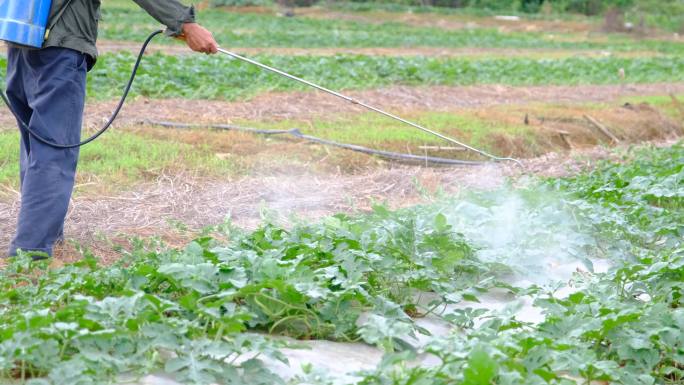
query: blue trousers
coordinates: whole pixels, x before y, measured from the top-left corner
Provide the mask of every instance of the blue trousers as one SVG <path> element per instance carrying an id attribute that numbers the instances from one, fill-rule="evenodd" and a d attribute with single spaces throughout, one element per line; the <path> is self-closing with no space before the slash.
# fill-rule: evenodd
<path id="1" fill-rule="evenodd" d="M 84 54 L 64 48 L 33 49 L 10 47 L 8 51 L 7 79 L 8 97 L 19 119 L 23 120 L 31 129 L 45 138 L 60 144 L 71 144 L 79 141 L 81 129 L 86 89 L 87 58 Z M 16 255 L 18 249 L 29 252 L 43 252 L 51 256 L 54 244 L 63 236 L 64 222 L 73 190 L 79 153 L 78 149 L 56 149 L 39 142 L 19 124 L 21 136 L 20 161 L 21 204 L 15 237 L 10 245 L 9 255 Z"/>

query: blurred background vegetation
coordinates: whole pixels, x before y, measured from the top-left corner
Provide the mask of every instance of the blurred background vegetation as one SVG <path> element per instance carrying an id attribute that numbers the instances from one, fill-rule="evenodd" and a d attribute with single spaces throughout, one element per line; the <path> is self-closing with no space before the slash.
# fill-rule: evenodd
<path id="1" fill-rule="evenodd" d="M 643 26 L 654 27 L 684 34 L 684 0 L 346 0 L 342 1 L 334 0 L 209 0 L 210 6 L 265 6 L 277 4 L 287 7 L 307 7 L 321 4 L 349 8 L 359 11 L 383 8 L 388 10 L 399 11 L 403 10 L 417 12 L 434 11 L 440 12 L 459 11 L 466 11 L 482 14 L 489 14 L 505 12 L 513 14 L 544 15 L 557 17 L 564 15 L 570 16 L 574 14 L 593 16 L 604 15 L 609 12 L 615 14 L 618 18 L 628 20 Z"/>

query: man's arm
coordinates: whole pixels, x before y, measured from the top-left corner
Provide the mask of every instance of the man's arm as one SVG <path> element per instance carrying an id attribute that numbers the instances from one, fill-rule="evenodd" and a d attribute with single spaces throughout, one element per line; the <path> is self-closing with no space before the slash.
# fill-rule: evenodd
<path id="1" fill-rule="evenodd" d="M 133 0 L 155 19 L 168 27 L 168 33 L 176 37 L 182 38 L 191 49 L 195 51 L 211 54 L 216 53 L 218 49 L 218 45 L 210 32 L 195 22 L 195 16 L 193 7 L 186 7 L 177 0 Z"/>

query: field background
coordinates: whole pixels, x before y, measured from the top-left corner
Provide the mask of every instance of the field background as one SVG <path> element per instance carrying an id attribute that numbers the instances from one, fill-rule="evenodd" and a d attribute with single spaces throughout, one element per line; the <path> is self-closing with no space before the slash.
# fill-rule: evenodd
<path id="1" fill-rule="evenodd" d="M 34 263 L 26 256 L 0 262 L 0 383 L 15 385 L 176 384 L 190 384 L 336 385 L 349 371 L 364 369 L 355 385 L 676 385 L 684 382 L 684 101 L 684 0 L 478 0 L 326 1 L 210 0 L 197 3 L 198 20 L 227 48 L 400 115 L 492 153 L 521 160 L 445 167 L 429 163 L 426 156 L 481 162 L 482 157 L 388 119 L 228 57 L 193 54 L 179 40 L 157 37 L 146 55 L 129 100 L 112 130 L 81 150 L 77 184 L 65 227 L 66 238 L 49 261 Z M 130 0 L 103 1 L 98 64 L 89 74 L 84 131 L 95 132 L 115 107 L 143 38 L 161 27 Z M 0 258 L 11 238 L 20 204 L 17 131 L 12 116 L 0 108 Z M 333 142 L 417 156 L 413 162 L 398 162 L 286 134 L 293 131 Z M 262 130 L 281 130 L 281 135 L 265 135 Z M 0 47 L 0 66 L 7 61 Z"/>

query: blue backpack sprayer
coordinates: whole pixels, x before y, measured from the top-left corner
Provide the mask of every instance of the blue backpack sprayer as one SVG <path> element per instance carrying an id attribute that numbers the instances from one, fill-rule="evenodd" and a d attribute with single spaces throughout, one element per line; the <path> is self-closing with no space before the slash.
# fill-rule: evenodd
<path id="1" fill-rule="evenodd" d="M 40 49 L 50 29 L 58 20 L 70 4 L 72 0 L 67 0 L 60 10 L 56 10 L 52 19 L 49 21 L 52 5 L 52 0 L 0 0 L 0 39 L 13 44 Z M 491 159 L 496 160 L 508 160 L 520 163 L 514 159 L 495 156 L 398 116 L 334 91 L 232 52 L 219 48 L 219 52 L 306 85 L 337 97 L 349 102 L 413 127 Z M 105 126 L 89 138 L 79 143 L 65 145 L 49 141 L 31 130 L 28 124 L 17 117 L 18 123 L 39 141 L 56 148 L 76 148 L 91 142 L 108 130 L 118 115 L 123 106 L 131 88 L 147 47 L 153 38 L 164 32 L 160 30 L 153 33 L 146 39 L 140 51 L 128 82 L 117 107 Z M 7 97 L 4 92 L 0 92 L 0 96 L 11 111 L 16 116 Z"/>
<path id="2" fill-rule="evenodd" d="M 18 1 L 0 0 L 0 40 L 8 41 L 16 44 L 39 48 L 42 46 L 46 34 L 48 19 L 51 8 L 52 0 L 24 0 Z"/>

